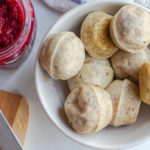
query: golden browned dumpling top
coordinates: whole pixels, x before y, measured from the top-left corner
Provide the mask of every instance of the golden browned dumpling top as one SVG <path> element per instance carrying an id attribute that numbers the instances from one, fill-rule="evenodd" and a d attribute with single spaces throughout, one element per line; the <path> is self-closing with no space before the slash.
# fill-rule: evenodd
<path id="1" fill-rule="evenodd" d="M 150 105 L 150 60 L 149 62 L 145 62 L 140 69 L 139 74 L 139 82 L 140 94 L 141 100 L 145 103 Z"/>
<path id="2" fill-rule="evenodd" d="M 118 49 L 114 44 L 111 39 L 110 37 L 109 30 L 109 26 L 110 22 L 113 17 L 110 15 L 100 11 L 95 11 L 91 13 L 85 18 L 85 19 L 82 24 L 81 31 L 81 38 L 84 44 L 85 48 L 89 54 L 91 56 L 95 58 L 106 59 L 106 58 L 110 58 Z"/>

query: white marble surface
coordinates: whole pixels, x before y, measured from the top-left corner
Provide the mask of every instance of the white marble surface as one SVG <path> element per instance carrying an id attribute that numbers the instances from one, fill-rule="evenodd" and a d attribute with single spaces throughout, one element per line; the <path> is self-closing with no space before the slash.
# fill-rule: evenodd
<path id="1" fill-rule="evenodd" d="M 40 104 L 34 88 L 34 64 L 37 51 L 42 38 L 49 27 L 52 24 L 57 20 L 60 15 L 54 11 L 50 10 L 48 7 L 43 4 L 42 0 L 32 0 L 33 4 L 35 8 L 37 20 L 37 34 L 35 43 L 34 47 L 30 56 L 24 64 L 19 68 L 15 70 L 0 70 L 0 89 L 3 89 L 12 92 L 16 93 L 21 94 L 29 101 L 31 110 L 29 128 L 28 132 L 25 146 L 24 150 L 64 150 L 68 149 L 75 150 L 79 149 L 82 150 L 93 150 L 92 148 L 88 148 L 84 146 L 80 145 L 69 139 L 60 132 L 48 119 Z M 129 150 L 148 150 L 150 146 L 150 141 L 148 141 L 144 143 L 135 147 L 128 149 Z"/>

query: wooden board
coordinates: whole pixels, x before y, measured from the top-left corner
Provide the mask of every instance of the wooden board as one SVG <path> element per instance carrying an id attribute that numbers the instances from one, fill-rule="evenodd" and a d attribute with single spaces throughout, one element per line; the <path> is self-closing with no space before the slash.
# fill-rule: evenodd
<path id="1" fill-rule="evenodd" d="M 29 109 L 29 105 L 25 98 L 24 98 L 21 96 L 14 94 L 6 92 L 2 90 L 0 90 L 0 108 L 2 111 L 7 120 L 12 128 L 14 132 L 18 138 L 21 144 L 24 145 L 25 141 L 25 139 L 28 127 L 29 117 L 30 114 Z"/>

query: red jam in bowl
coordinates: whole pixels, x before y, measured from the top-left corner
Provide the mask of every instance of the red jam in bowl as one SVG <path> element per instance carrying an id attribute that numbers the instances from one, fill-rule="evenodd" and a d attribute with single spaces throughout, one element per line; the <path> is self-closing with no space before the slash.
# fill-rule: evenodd
<path id="1" fill-rule="evenodd" d="M 15 0 L 0 0 L 0 50 L 7 47 L 12 43 L 15 41 L 19 34 L 22 29 L 24 22 L 24 17 L 21 9 L 17 1 Z"/>
<path id="2" fill-rule="evenodd" d="M 0 0 L 0 68 L 11 68 L 18 67 L 27 57 L 31 51 L 35 38 L 36 28 L 35 15 L 34 10 L 32 4 L 29 0 Z"/>

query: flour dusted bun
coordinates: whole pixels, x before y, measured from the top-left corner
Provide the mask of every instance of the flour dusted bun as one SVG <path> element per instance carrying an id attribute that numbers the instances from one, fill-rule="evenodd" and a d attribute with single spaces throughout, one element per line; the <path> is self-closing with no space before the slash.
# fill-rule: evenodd
<path id="1" fill-rule="evenodd" d="M 63 32 L 61 33 L 55 34 L 50 37 L 44 44 L 41 51 L 40 57 L 40 61 L 42 66 L 48 73 L 53 79 L 58 79 L 65 80 L 69 79 L 78 73 L 82 66 L 84 62 L 85 56 L 85 52 L 83 44 L 81 40 L 72 32 Z"/>
<path id="2" fill-rule="evenodd" d="M 81 38 L 84 44 L 85 48 L 89 54 L 91 56 L 94 58 L 105 59 L 111 57 L 118 49 L 114 44 L 111 39 L 109 35 L 109 26 L 110 22 L 113 17 L 112 16 L 100 11 L 95 11 L 91 13 L 85 18 L 85 19 L 82 24 L 81 31 Z"/>
<path id="3" fill-rule="evenodd" d="M 126 78 L 130 79 L 134 81 L 138 81 L 138 74 L 141 67 L 143 63 L 149 60 L 150 60 L 149 53 L 150 55 L 150 49 L 149 51 L 146 47 L 146 49 L 138 53 L 130 53 L 120 50 L 114 55 L 113 56 L 111 59 L 112 66 L 114 70 L 116 78 L 120 79 L 124 79 Z"/>
<path id="4" fill-rule="evenodd" d="M 112 68 L 108 60 L 105 60 L 95 59 L 88 56 L 86 56 L 85 62 L 78 74 L 72 78 L 68 80 L 68 84 L 71 91 L 72 90 L 79 86 L 80 84 L 85 83 L 94 85 L 104 89 L 105 88 L 112 82 L 114 75 L 113 69 Z"/>
<path id="5" fill-rule="evenodd" d="M 134 53 L 138 52 L 144 49 L 150 42 L 150 14 L 142 8 L 135 6 L 131 5 L 127 5 L 127 6 L 122 7 L 116 14 L 112 20 L 110 25 L 110 29 L 111 37 L 114 43 L 121 49 L 129 52 Z"/>
<path id="6" fill-rule="evenodd" d="M 116 126 L 127 125 L 135 123 L 136 120 L 138 115 L 141 103 L 141 101 L 139 95 L 139 88 L 132 82 L 126 79 L 122 81 L 120 80 L 116 80 L 114 81 L 108 86 L 107 91 L 110 93 L 112 101 L 113 107 L 113 117 L 111 123 L 111 125 Z"/>
<path id="7" fill-rule="evenodd" d="M 67 98 L 67 99 L 64 106 L 66 114 L 70 124 L 75 131 L 81 134 L 90 134 L 98 131 L 105 127 L 109 124 L 112 119 L 112 104 L 110 96 L 110 94 L 104 90 L 91 85 L 82 84 L 77 88 L 72 91 Z"/>

